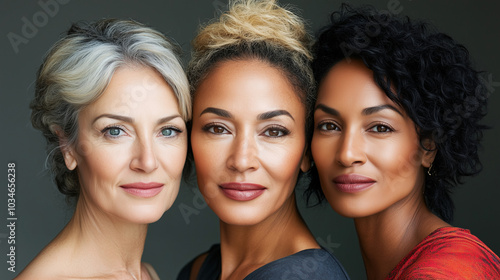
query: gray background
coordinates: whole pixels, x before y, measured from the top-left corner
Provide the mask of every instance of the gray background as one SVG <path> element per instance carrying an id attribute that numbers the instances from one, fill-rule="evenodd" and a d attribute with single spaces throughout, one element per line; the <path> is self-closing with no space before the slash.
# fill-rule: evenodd
<path id="1" fill-rule="evenodd" d="M 147 24 L 176 39 L 182 46 L 185 52 L 184 61 L 189 60 L 190 44 L 199 24 L 211 18 L 227 5 L 226 1 L 219 0 L 121 1 L 107 1 L 59 0 L 57 13 L 47 14 L 38 1 L 25 1 L 3 0 L 0 5 L 0 52 L 1 56 L 0 79 L 1 128 L 0 147 L 2 174 L 7 178 L 7 162 L 16 162 L 16 215 L 17 219 L 16 236 L 16 273 L 7 272 L 7 184 L 5 179 L 0 187 L 0 279 L 12 279 L 58 233 L 71 217 L 72 211 L 55 187 L 45 169 L 45 142 L 40 133 L 32 128 L 29 120 L 30 112 L 27 106 L 33 95 L 35 74 L 47 50 L 73 22 L 81 20 L 93 20 L 105 17 L 131 18 Z M 485 169 L 479 176 L 469 179 L 455 192 L 456 214 L 454 225 L 468 228 L 498 254 L 500 250 L 499 199 L 500 195 L 499 180 L 500 149 L 498 142 L 500 131 L 496 123 L 500 116 L 500 61 L 499 2 L 441 1 L 382 0 L 369 2 L 365 0 L 351 3 L 368 3 L 385 10 L 391 3 L 397 5 L 404 15 L 426 19 L 468 47 L 478 68 L 486 71 L 486 77 L 490 76 L 491 95 L 488 115 L 485 122 L 494 128 L 487 131 L 481 154 Z M 162 279 L 173 279 L 182 265 L 199 253 L 206 250 L 213 243 L 218 242 L 218 221 L 193 188 L 184 184 L 174 205 L 160 220 L 150 226 L 144 253 L 143 260 L 153 264 Z M 344 265 L 353 279 L 365 279 L 363 266 L 352 221 L 335 214 L 328 205 L 308 209 L 304 207 L 299 189 L 301 211 L 314 234 L 323 245 L 332 250 Z M 284 0 L 280 3 L 290 3 L 298 7 L 314 31 L 326 23 L 329 13 L 340 6 L 340 1 L 326 1 Z M 19 44 L 17 54 L 6 36 L 10 32 L 24 37 L 22 31 L 25 20 L 38 25 L 36 32 L 28 33 L 27 43 Z M 182 210 L 191 211 L 189 216 L 183 215 Z M 56 0 L 41 0 L 42 4 Z"/>

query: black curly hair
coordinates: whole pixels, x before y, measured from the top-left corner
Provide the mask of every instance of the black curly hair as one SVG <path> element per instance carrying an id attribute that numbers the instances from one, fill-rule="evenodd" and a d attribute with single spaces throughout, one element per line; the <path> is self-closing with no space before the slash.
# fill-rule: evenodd
<path id="1" fill-rule="evenodd" d="M 341 9 L 331 14 L 331 24 L 321 29 L 317 40 L 313 47 L 314 60 L 312 65 L 316 83 L 319 85 L 330 70 L 338 61 L 355 59 L 362 61 L 373 73 L 374 80 L 390 99 L 403 108 L 415 124 L 421 145 L 425 149 L 422 141 L 430 139 L 435 143 L 436 155 L 432 167 L 431 177 L 426 173 L 424 194 L 426 203 L 430 210 L 446 222 L 452 222 L 454 206 L 450 195 L 454 187 L 461 183 L 463 177 L 478 174 L 482 168 L 478 155 L 478 150 L 485 126 L 479 123 L 486 113 L 488 92 L 479 72 L 473 68 L 467 49 L 447 35 L 436 31 L 425 22 L 415 21 L 366 6 L 355 8 L 343 3 Z M 315 167 L 311 172 L 311 182 L 305 194 L 309 205 L 311 197 L 315 195 L 320 203 L 325 198 L 321 190 L 317 171 Z"/>

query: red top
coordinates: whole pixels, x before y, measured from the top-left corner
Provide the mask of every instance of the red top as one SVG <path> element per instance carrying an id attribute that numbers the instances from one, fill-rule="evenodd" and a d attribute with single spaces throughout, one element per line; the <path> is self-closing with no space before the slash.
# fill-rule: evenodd
<path id="1" fill-rule="evenodd" d="M 444 227 L 434 231 L 421 242 L 394 268 L 386 279 L 421 279 L 425 280 L 430 279 L 500 279 L 500 259 L 496 254 L 468 230 L 454 227 Z"/>

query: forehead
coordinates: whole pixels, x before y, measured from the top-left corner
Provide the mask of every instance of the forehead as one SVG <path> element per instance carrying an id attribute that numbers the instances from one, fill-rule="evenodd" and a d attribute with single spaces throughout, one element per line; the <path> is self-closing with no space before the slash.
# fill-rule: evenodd
<path id="1" fill-rule="evenodd" d="M 260 113 L 264 110 L 270 110 L 283 109 L 293 111 L 299 111 L 304 114 L 304 106 L 293 87 L 286 76 L 278 69 L 265 62 L 254 59 L 248 60 L 234 60 L 222 62 L 215 67 L 212 71 L 203 81 L 195 92 L 194 103 L 195 110 L 202 109 L 197 107 L 219 107 L 230 110 L 248 112 L 253 110 Z"/>
<path id="2" fill-rule="evenodd" d="M 108 85 L 100 97 L 92 103 L 88 105 L 82 110 L 82 114 L 89 113 L 100 113 L 104 112 L 125 115 L 137 115 L 159 111 L 178 112 L 178 102 L 172 89 L 159 73 L 155 69 L 144 66 L 125 66 L 116 69 Z M 148 107 L 151 110 L 143 110 Z"/>
<path id="3" fill-rule="evenodd" d="M 344 60 L 333 66 L 324 78 L 319 86 L 317 103 L 328 103 L 334 106 L 340 104 L 348 104 L 353 107 L 368 107 L 376 105 L 389 104 L 400 109 L 385 93 L 375 82 L 373 76 L 373 72 L 364 65 L 362 61 L 354 60 L 348 61 Z"/>

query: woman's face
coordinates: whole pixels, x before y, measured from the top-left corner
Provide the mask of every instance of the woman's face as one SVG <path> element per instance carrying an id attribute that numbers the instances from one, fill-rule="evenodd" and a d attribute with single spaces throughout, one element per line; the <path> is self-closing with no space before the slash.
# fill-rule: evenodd
<path id="1" fill-rule="evenodd" d="M 208 204 L 221 220 L 228 224 L 243 225 L 254 225 L 280 212 L 288 202 L 293 201 L 292 195 L 300 168 L 307 169 L 307 162 L 304 158 L 305 140 L 305 108 L 292 87 L 280 71 L 259 60 L 225 61 L 216 67 L 200 85 L 195 94 L 193 112 L 193 123 L 191 139 L 199 187 Z"/>
<path id="2" fill-rule="evenodd" d="M 332 68 L 319 87 L 318 99 L 315 107 L 314 118 L 315 127 L 312 144 L 312 154 L 319 173 L 322 189 L 331 206 L 340 214 L 352 218 L 369 216 L 390 209 L 398 209 L 422 197 L 424 179 L 423 166 L 428 167 L 434 153 L 426 152 L 421 148 L 415 126 L 404 110 L 389 99 L 373 80 L 373 74 L 362 62 L 356 61 L 351 62 L 341 61 Z"/>
<path id="3" fill-rule="evenodd" d="M 138 66 L 126 66 L 116 70 L 106 90 L 97 100 L 83 109 L 79 115 L 78 123 L 79 127 L 77 145 L 64 155 L 68 167 L 77 169 L 81 186 L 80 198 L 84 200 L 90 210 L 129 222 L 146 224 L 157 221 L 172 204 L 177 195 L 187 150 L 187 140 L 185 123 L 180 115 L 177 100 L 171 88 L 164 80 L 160 74 L 151 68 Z"/>

